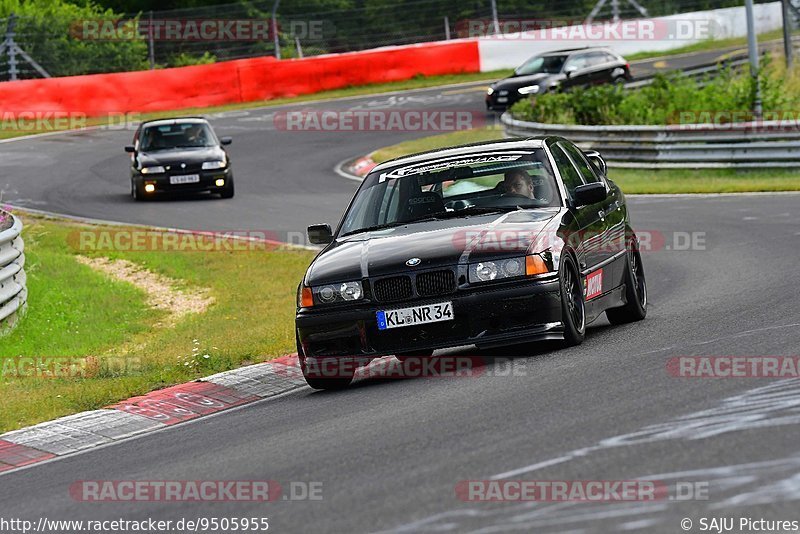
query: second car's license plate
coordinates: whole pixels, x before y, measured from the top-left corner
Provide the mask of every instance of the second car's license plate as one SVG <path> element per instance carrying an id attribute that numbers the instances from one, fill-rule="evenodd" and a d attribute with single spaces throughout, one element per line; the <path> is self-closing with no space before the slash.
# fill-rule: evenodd
<path id="1" fill-rule="evenodd" d="M 200 177 L 199 174 L 194 174 L 190 175 L 178 175 L 170 177 L 170 184 L 174 185 L 177 184 L 196 183 L 200 181 Z"/>
<path id="2" fill-rule="evenodd" d="M 453 320 L 452 302 L 445 302 L 441 303 L 391 310 L 376 311 L 378 326 L 380 330 L 444 321 Z"/>
<path id="3" fill-rule="evenodd" d="M 508 100 L 508 98 L 506 97 L 498 97 L 497 100 L 498 103 L 506 103 Z"/>

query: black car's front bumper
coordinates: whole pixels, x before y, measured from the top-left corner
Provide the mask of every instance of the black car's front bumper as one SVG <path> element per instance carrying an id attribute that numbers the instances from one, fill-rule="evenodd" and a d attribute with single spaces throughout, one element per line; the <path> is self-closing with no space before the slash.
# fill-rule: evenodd
<path id="1" fill-rule="evenodd" d="M 233 173 L 230 166 L 224 169 L 193 171 L 185 171 L 170 173 L 163 173 L 148 175 L 138 174 L 134 175 L 133 180 L 144 189 L 147 184 L 154 184 L 155 190 L 151 192 L 144 192 L 148 195 L 154 195 L 160 193 L 173 193 L 215 191 L 223 191 L 228 184 L 233 178 Z M 192 174 L 199 174 L 199 181 L 194 183 L 172 184 L 170 180 L 171 175 L 189 175 Z M 220 186 L 216 185 L 216 181 L 220 179 L 224 180 L 224 184 Z"/>
<path id="2" fill-rule="evenodd" d="M 545 280 L 529 280 L 504 284 L 495 287 L 487 286 L 459 290 L 451 295 L 386 304 L 365 302 L 355 307 L 339 308 L 301 308 L 296 315 L 297 333 L 304 357 L 372 357 L 474 344 L 482 348 L 543 339 L 563 339 L 563 331 L 559 285 L 556 277 Z M 376 312 L 442 302 L 452 301 L 454 320 L 383 330 L 378 329 Z"/>
<path id="3" fill-rule="evenodd" d="M 491 95 L 487 94 L 485 100 L 487 110 L 496 111 L 504 111 L 509 108 L 515 103 L 526 96 L 520 95 L 515 89 L 508 90 L 502 89 L 504 90 L 495 90 Z"/>

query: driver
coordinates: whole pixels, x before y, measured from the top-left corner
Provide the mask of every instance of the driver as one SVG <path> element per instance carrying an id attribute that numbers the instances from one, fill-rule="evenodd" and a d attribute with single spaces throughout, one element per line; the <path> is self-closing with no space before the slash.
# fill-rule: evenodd
<path id="1" fill-rule="evenodd" d="M 505 173 L 503 182 L 505 187 L 505 194 L 511 194 L 525 197 L 530 199 L 534 199 L 534 190 L 532 178 L 524 171 L 520 169 L 513 169 Z"/>

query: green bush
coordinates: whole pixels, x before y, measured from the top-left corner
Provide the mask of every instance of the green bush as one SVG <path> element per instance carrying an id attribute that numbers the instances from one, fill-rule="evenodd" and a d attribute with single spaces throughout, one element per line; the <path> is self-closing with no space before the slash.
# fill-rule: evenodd
<path id="1" fill-rule="evenodd" d="M 598 125 L 663 125 L 689 121 L 706 122 L 718 117 L 714 112 L 747 112 L 753 109 L 755 86 L 748 70 L 735 71 L 726 67 L 714 76 L 696 80 L 678 72 L 657 75 L 651 84 L 636 90 L 626 90 L 619 86 L 607 85 L 575 89 L 560 93 L 549 93 L 516 103 L 510 110 L 515 119 L 544 123 Z M 774 61 L 767 55 L 760 72 L 762 103 L 765 112 L 795 109 L 800 105 L 800 71 L 787 72 L 781 61 Z"/>
<path id="2" fill-rule="evenodd" d="M 82 20 L 117 19 L 119 15 L 88 2 L 82 5 L 68 3 L 64 0 L 39 0 L 32 2 L 21 0 L 0 0 L 0 19 L 6 18 L 12 13 L 18 16 L 16 42 L 52 76 L 65 76 L 91 73 L 129 71 L 149 68 L 147 43 L 141 40 L 124 40 L 106 41 L 78 39 L 73 34 Z"/>

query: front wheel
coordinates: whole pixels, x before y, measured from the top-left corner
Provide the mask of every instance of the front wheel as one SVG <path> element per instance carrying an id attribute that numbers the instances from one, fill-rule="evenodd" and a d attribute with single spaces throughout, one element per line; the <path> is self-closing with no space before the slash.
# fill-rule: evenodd
<path id="1" fill-rule="evenodd" d="M 144 192 L 142 187 L 133 180 L 131 180 L 131 196 L 134 201 L 140 201 L 144 199 Z"/>
<path id="2" fill-rule="evenodd" d="M 223 199 L 229 199 L 234 197 L 234 183 L 232 178 L 229 178 L 227 182 L 224 186 L 219 196 Z"/>
<path id="3" fill-rule="evenodd" d="M 309 366 L 303 353 L 303 349 L 296 334 L 298 357 L 302 373 L 307 383 L 311 388 L 319 390 L 340 390 L 348 387 L 353 379 L 356 367 L 348 365 L 334 365 L 334 370 L 321 364 L 324 362 L 319 362 Z"/>
<path id="4" fill-rule="evenodd" d="M 562 321 L 564 329 L 564 346 L 580 345 L 583 341 L 585 336 L 585 304 L 583 290 L 578 271 L 572 256 L 564 255 L 559 276 L 562 311 Z"/>
<path id="5" fill-rule="evenodd" d="M 627 303 L 621 307 L 606 310 L 606 315 L 610 323 L 615 325 L 638 321 L 644 319 L 647 313 L 647 289 L 644 270 L 639 251 L 631 245 L 627 257 L 626 272 L 625 276 L 626 296 Z"/>

